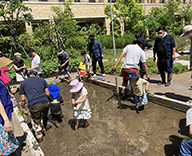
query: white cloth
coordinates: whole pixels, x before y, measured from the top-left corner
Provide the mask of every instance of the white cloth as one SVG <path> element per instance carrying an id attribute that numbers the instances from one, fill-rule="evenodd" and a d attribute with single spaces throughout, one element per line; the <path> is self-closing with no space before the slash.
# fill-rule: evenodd
<path id="1" fill-rule="evenodd" d="M 23 73 L 21 72 L 17 72 L 19 73 L 16 73 L 16 80 L 17 82 L 21 82 L 25 80 L 26 78 L 27 80 L 27 76 Z"/>
<path id="2" fill-rule="evenodd" d="M 192 125 L 192 108 L 191 108 L 187 111 L 186 116 L 186 127 L 190 125 Z"/>
<path id="3" fill-rule="evenodd" d="M 34 57 L 32 57 L 32 63 L 31 64 L 32 68 L 36 67 L 37 65 L 38 64 L 39 64 L 39 68 L 37 69 L 36 69 L 39 75 L 40 72 L 41 74 L 41 60 L 39 56 L 37 55 Z"/>
<path id="4" fill-rule="evenodd" d="M 145 53 L 139 46 L 135 44 L 130 44 L 132 45 L 127 45 L 124 49 L 123 51 L 126 52 L 126 56 L 124 60 L 124 62 L 122 66 L 122 68 L 128 69 L 133 68 L 139 69 L 139 66 L 138 65 L 140 61 L 144 63 L 145 61 L 146 63 Z"/>

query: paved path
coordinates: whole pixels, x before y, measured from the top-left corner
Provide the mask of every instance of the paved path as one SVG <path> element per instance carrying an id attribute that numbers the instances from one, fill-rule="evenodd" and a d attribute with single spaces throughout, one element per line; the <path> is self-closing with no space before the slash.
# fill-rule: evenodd
<path id="1" fill-rule="evenodd" d="M 168 97 L 168 98 L 172 98 L 178 100 L 186 102 L 190 100 L 192 100 L 192 91 L 188 90 L 188 88 L 191 84 L 192 86 L 191 72 L 183 72 L 185 73 L 177 74 L 173 74 L 173 78 L 171 86 L 167 87 L 163 86 L 165 85 L 160 86 L 159 87 L 158 82 L 160 82 L 160 75 L 158 74 L 154 74 L 150 75 L 151 79 L 150 81 L 149 92 L 153 94 L 156 94 Z M 106 75 L 105 80 L 115 84 L 115 76 L 113 75 Z M 118 79 L 118 85 L 122 85 L 122 77 L 118 76 L 117 75 Z"/>

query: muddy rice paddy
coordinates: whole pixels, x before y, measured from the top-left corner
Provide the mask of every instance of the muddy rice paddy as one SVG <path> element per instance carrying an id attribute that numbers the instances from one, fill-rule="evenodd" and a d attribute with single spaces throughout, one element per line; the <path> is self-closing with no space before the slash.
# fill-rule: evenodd
<path id="1" fill-rule="evenodd" d="M 62 127 L 56 128 L 51 122 L 50 124 L 51 128 L 45 133 L 44 141 L 40 145 L 46 156 L 102 156 L 100 155 L 109 156 L 158 156 L 163 155 L 170 156 L 179 155 L 179 148 L 181 141 L 187 137 L 188 131 L 185 127 L 185 113 L 160 106 L 152 103 L 148 103 L 144 110 L 137 114 L 135 110 L 135 105 L 130 101 L 122 101 L 122 105 L 118 105 L 117 100 L 113 96 L 113 91 L 101 87 L 90 83 L 85 83 L 85 86 L 88 90 L 88 95 L 90 104 L 92 111 L 92 118 L 90 119 L 88 128 L 84 129 L 81 123 L 77 133 L 74 129 L 73 111 L 71 101 L 71 95 L 69 92 L 69 85 L 64 83 L 57 84 L 61 89 L 61 94 L 64 99 L 64 106 L 62 106 L 63 116 L 63 122 L 59 125 Z"/>

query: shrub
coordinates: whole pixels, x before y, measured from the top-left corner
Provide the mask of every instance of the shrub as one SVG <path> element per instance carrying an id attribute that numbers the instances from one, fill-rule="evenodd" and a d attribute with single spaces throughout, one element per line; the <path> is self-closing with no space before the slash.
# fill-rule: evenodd
<path id="1" fill-rule="evenodd" d="M 176 35 L 181 35 L 182 33 L 182 31 L 183 27 L 178 27 L 174 29 L 175 36 Z"/>
<path id="2" fill-rule="evenodd" d="M 115 38 L 115 42 L 116 48 L 123 48 L 127 45 L 133 43 L 134 39 L 135 41 L 135 36 L 132 34 L 124 34 L 124 36 L 117 37 Z M 100 36 L 100 41 L 103 47 L 107 49 L 112 49 L 113 47 L 113 40 L 112 36 L 106 35 L 102 35 L 104 36 Z"/>
<path id="3" fill-rule="evenodd" d="M 176 51 L 180 51 L 185 50 L 185 47 L 190 44 L 190 40 L 187 40 L 183 37 L 181 37 L 177 36 L 176 39 Z"/>
<path id="4" fill-rule="evenodd" d="M 180 63 L 176 63 L 173 65 L 173 69 L 174 73 L 180 73 L 184 71 L 187 71 L 188 70 L 188 66 L 187 65 L 183 65 Z"/>
<path id="5" fill-rule="evenodd" d="M 85 49 L 86 45 L 86 41 L 83 37 L 77 36 L 78 37 L 73 37 L 66 40 L 65 45 L 67 49 L 70 49 L 72 47 L 75 49 L 80 49 L 81 50 Z"/>
<path id="6" fill-rule="evenodd" d="M 151 74 L 158 73 L 157 63 L 153 61 L 153 58 L 151 57 L 146 60 L 146 61 L 148 68 L 148 73 Z"/>

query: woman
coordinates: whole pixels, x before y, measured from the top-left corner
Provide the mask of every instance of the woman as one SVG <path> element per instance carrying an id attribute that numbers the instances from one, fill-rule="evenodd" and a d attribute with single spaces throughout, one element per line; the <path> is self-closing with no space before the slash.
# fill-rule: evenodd
<path id="1" fill-rule="evenodd" d="M 71 87 L 70 91 L 72 94 L 72 98 L 73 112 L 73 116 L 75 120 L 75 130 L 77 131 L 79 124 L 79 120 L 82 119 L 83 119 L 84 124 L 84 128 L 86 128 L 88 124 L 87 119 L 91 118 L 91 111 L 89 103 L 87 94 L 88 94 L 87 90 L 84 86 L 83 88 L 83 83 L 79 82 L 76 78 L 75 80 L 71 81 L 70 86 Z"/>
<path id="2" fill-rule="evenodd" d="M 17 52 L 17 53 L 14 54 L 15 59 L 16 59 L 13 63 L 12 65 L 14 68 L 16 72 L 16 79 L 19 84 L 21 84 L 21 82 L 23 82 L 27 77 L 25 71 L 27 68 L 24 63 L 24 62 L 21 58 L 21 54 Z"/>
<path id="3" fill-rule="evenodd" d="M 19 146 L 19 144 L 14 135 L 13 129 L 12 118 L 13 106 L 6 88 L 2 81 L 0 81 L 0 146 L 0 156 L 17 156 L 16 151 L 16 150 Z"/>

